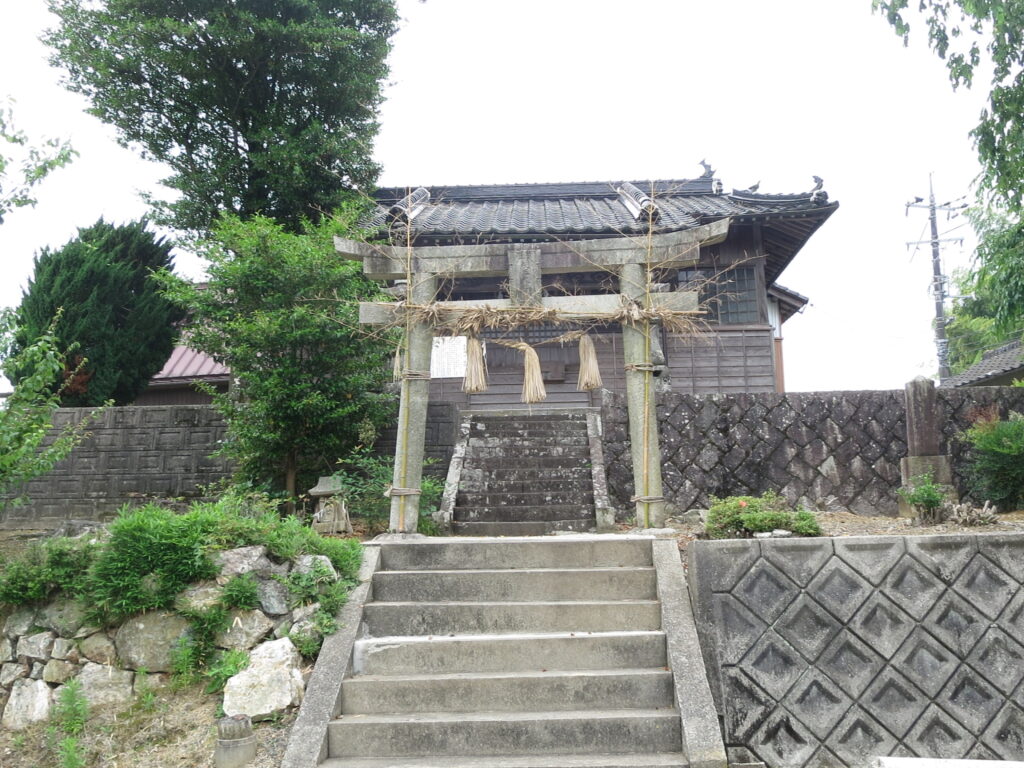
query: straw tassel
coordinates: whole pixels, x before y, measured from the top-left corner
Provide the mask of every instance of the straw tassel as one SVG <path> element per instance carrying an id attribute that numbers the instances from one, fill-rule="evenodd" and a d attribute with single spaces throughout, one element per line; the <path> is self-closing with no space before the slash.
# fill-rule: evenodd
<path id="1" fill-rule="evenodd" d="M 396 349 L 393 362 L 393 381 L 400 381 L 402 378 L 403 363 L 402 358 L 402 347 L 400 344 Z"/>
<path id="2" fill-rule="evenodd" d="M 462 390 L 467 393 L 473 394 L 487 391 L 486 364 L 483 351 L 483 345 L 479 338 L 470 335 L 467 339 L 466 356 L 467 354 L 466 371 L 463 382 Z"/>
<path id="3" fill-rule="evenodd" d="M 598 361 L 593 341 L 589 335 L 585 334 L 580 337 L 579 344 L 579 350 L 580 366 L 577 387 L 578 391 L 589 391 L 599 388 L 603 384 L 599 369 Z"/>
<path id="4" fill-rule="evenodd" d="M 524 380 L 521 401 L 528 404 L 541 402 L 546 399 L 546 391 L 544 386 L 539 357 L 535 349 L 525 343 L 516 343 L 515 347 L 524 353 Z"/>

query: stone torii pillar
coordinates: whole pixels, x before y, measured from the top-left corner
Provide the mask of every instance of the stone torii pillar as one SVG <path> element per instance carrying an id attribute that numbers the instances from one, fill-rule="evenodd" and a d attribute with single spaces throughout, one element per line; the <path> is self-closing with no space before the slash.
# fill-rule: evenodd
<path id="1" fill-rule="evenodd" d="M 392 481 L 389 532 L 417 533 L 421 483 L 425 449 L 425 436 L 429 397 L 433 328 L 424 322 L 413 321 L 407 329 L 406 348 L 402 368 L 401 391 L 396 446 L 396 457 Z M 411 283 L 408 287 L 408 298 L 414 304 L 428 304 L 435 299 L 437 280 L 433 273 L 413 273 Z"/>
<path id="2" fill-rule="evenodd" d="M 665 506 L 663 492 L 655 392 L 652 361 L 652 334 L 657 330 L 649 321 L 641 325 L 622 324 L 623 347 L 630 440 L 635 492 L 632 500 L 636 510 L 636 525 L 640 527 L 661 527 L 665 520 Z M 620 293 L 644 307 L 648 295 L 649 270 L 646 264 L 633 263 L 623 265 L 620 274 Z"/>
<path id="3" fill-rule="evenodd" d="M 678 311 L 697 311 L 696 292 L 649 293 L 649 269 L 688 266 L 697 262 L 700 246 L 724 242 L 731 222 L 725 219 L 702 226 L 638 239 L 628 237 L 565 242 L 412 247 L 373 245 L 336 237 L 335 248 L 344 257 L 363 262 L 364 275 L 375 280 L 410 279 L 408 299 L 414 305 L 436 304 L 439 311 L 490 307 L 537 306 L 556 310 L 565 320 L 594 321 L 614 317 L 627 301 L 639 304 L 644 309 L 661 308 Z M 652 349 L 656 346 L 651 321 L 622 322 L 637 523 L 646 527 L 662 524 L 664 517 L 658 432 L 654 394 Z M 429 374 L 433 328 L 423 321 L 408 324 L 392 494 L 390 532 L 416 532 L 429 390 Z M 540 296 L 541 275 L 601 271 L 620 274 L 620 295 Z M 435 302 L 437 274 L 455 278 L 488 276 L 509 279 L 512 299 Z M 400 304 L 360 303 L 360 324 L 399 325 L 404 318 Z"/>

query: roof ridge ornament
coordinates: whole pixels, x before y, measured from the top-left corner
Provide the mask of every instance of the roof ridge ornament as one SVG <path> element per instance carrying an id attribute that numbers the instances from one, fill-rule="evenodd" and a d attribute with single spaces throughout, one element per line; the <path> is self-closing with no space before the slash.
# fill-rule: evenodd
<path id="1" fill-rule="evenodd" d="M 820 205 L 827 203 L 828 199 L 828 193 L 823 190 L 823 179 L 819 176 L 813 174 L 812 178 L 815 183 L 810 192 L 810 199 L 812 203 Z"/>
<path id="2" fill-rule="evenodd" d="M 621 201 L 631 214 L 638 221 L 646 217 L 652 222 L 657 221 L 660 215 L 660 210 L 657 204 L 646 194 L 633 184 L 629 182 L 623 182 L 615 189 Z"/>
<path id="3" fill-rule="evenodd" d="M 425 208 L 431 197 L 429 190 L 423 187 L 418 187 L 405 197 L 393 204 L 388 210 L 389 215 L 392 220 L 400 219 L 407 222 L 411 221 Z"/>

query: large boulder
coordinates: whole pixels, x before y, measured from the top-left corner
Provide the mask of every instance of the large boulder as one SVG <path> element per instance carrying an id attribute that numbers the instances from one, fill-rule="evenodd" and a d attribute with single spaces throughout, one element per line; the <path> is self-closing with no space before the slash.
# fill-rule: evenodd
<path id="1" fill-rule="evenodd" d="M 35 621 L 37 610 L 33 607 L 23 606 L 14 611 L 5 621 L 3 632 L 6 637 L 13 639 L 18 636 L 28 634 L 29 630 L 35 625 Z"/>
<path id="2" fill-rule="evenodd" d="M 151 672 L 164 672 L 171 670 L 171 654 L 181 638 L 185 636 L 189 629 L 189 622 L 184 618 L 175 614 L 159 612 L 152 612 L 128 619 L 118 630 L 115 642 L 118 656 L 125 667 L 132 669 L 144 668 Z"/>
<path id="3" fill-rule="evenodd" d="M 92 709 L 99 709 L 109 707 L 121 707 L 131 702 L 133 690 L 134 672 L 118 669 L 114 667 L 92 663 L 86 663 L 78 676 L 82 689 L 82 694 Z"/>
<path id="4" fill-rule="evenodd" d="M 269 616 L 280 616 L 288 613 L 290 609 L 289 603 L 290 595 L 288 588 L 278 580 L 260 580 L 257 587 L 257 591 L 261 609 Z"/>
<path id="5" fill-rule="evenodd" d="M 241 714 L 248 715 L 254 720 L 267 719 L 282 711 L 300 704 L 304 689 L 300 655 L 287 637 L 259 645 L 251 654 L 249 667 L 229 679 L 225 685 L 223 709 L 227 716 Z"/>
<path id="6" fill-rule="evenodd" d="M 248 650 L 261 641 L 274 627 L 274 622 L 268 618 L 259 610 L 244 611 L 236 610 L 230 613 L 231 621 L 228 629 L 218 634 L 215 641 L 220 648 Z"/>
<path id="7" fill-rule="evenodd" d="M 332 581 L 337 581 L 338 575 L 329 558 L 323 555 L 303 555 L 296 558 L 295 562 L 294 571 L 303 574 L 309 573 L 318 565 L 322 567 L 326 572 L 330 574 Z"/>
<path id="8" fill-rule="evenodd" d="M 28 677 L 30 672 L 30 666 L 25 663 L 17 662 L 15 663 L 5 663 L 0 666 L 0 687 L 8 688 L 17 680 L 23 678 Z"/>
<path id="9" fill-rule="evenodd" d="M 117 651 L 114 643 L 105 632 L 99 631 L 79 641 L 79 653 L 90 661 L 100 664 L 113 664 L 117 658 Z"/>
<path id="10" fill-rule="evenodd" d="M 38 624 L 52 630 L 58 635 L 70 638 L 85 624 L 86 610 L 76 601 L 69 599 L 58 599 L 48 604 L 37 619 Z"/>
<path id="11" fill-rule="evenodd" d="M 179 611 L 205 611 L 220 604 L 223 594 L 223 588 L 211 581 L 196 584 L 181 592 L 175 599 L 175 608 Z"/>
<path id="12" fill-rule="evenodd" d="M 22 656 L 32 659 L 43 661 L 49 660 L 56 637 L 52 631 L 47 631 L 21 637 L 18 642 L 16 653 L 19 657 Z"/>
<path id="13" fill-rule="evenodd" d="M 79 653 L 78 648 L 74 641 L 63 637 L 57 637 L 54 643 L 51 653 L 52 659 L 65 660 L 75 664 L 79 661 Z"/>
<path id="14" fill-rule="evenodd" d="M 53 699 L 53 695 L 49 686 L 42 680 L 31 680 L 23 678 L 15 681 L 12 686 L 9 699 L 0 718 L 0 725 L 11 730 L 21 730 L 32 723 L 46 720 L 49 716 Z"/>
<path id="15" fill-rule="evenodd" d="M 5 637 L 0 637 L 0 663 L 4 663 L 12 661 L 15 659 L 14 646 L 10 639 L 4 636 Z"/>
<path id="16" fill-rule="evenodd" d="M 75 675 L 78 670 L 76 665 L 60 659 L 51 659 L 45 666 L 43 670 L 41 679 L 48 683 L 57 684 L 62 684 Z"/>
<path id="17" fill-rule="evenodd" d="M 266 554 L 266 546 L 248 546 L 220 552 L 214 558 L 215 564 L 221 569 L 216 581 L 220 584 L 225 584 L 234 576 L 252 572 L 259 576 L 269 576 L 273 571 L 273 565 Z"/>

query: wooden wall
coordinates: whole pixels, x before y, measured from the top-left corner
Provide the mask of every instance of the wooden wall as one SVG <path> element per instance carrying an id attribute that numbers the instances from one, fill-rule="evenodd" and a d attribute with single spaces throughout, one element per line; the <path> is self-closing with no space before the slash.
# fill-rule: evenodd
<path id="1" fill-rule="evenodd" d="M 776 392 L 772 329 L 766 325 L 745 326 L 719 326 L 714 333 L 698 338 L 668 336 L 665 341 L 667 362 L 673 391 L 688 394 L 732 394 L 744 392 Z M 431 401 L 457 403 L 461 408 L 480 409 L 508 409 L 529 407 L 519 401 L 523 377 L 523 356 L 521 352 L 490 343 L 487 347 L 489 388 L 487 392 L 467 396 L 461 389 L 461 378 L 434 379 L 431 386 Z M 576 343 L 564 345 L 543 345 L 536 347 L 541 363 L 548 399 L 532 408 L 583 407 L 600 405 L 596 393 L 578 392 L 576 386 L 579 369 L 578 349 Z M 605 388 L 621 393 L 626 391 L 621 333 L 592 334 Z"/>

